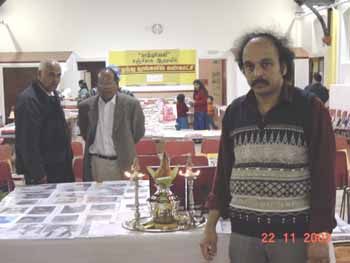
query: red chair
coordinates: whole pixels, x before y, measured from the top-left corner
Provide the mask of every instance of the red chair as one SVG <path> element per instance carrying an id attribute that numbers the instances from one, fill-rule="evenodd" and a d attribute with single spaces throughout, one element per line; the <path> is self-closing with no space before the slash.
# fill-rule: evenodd
<path id="1" fill-rule="evenodd" d="M 171 159 L 174 156 L 176 156 L 188 154 L 195 155 L 195 146 L 193 142 L 191 141 L 166 141 L 164 145 L 164 150 Z"/>
<path id="2" fill-rule="evenodd" d="M 347 159 L 347 155 L 345 151 L 336 151 L 335 173 L 336 185 L 337 189 L 343 189 L 343 188 L 348 186 L 348 174 Z"/>
<path id="3" fill-rule="evenodd" d="M 201 152 L 206 154 L 209 153 L 218 153 L 219 149 L 220 140 L 211 139 L 207 139 L 209 140 L 203 140 L 202 143 L 201 148 Z"/>
<path id="4" fill-rule="evenodd" d="M 77 109 L 79 108 L 75 105 L 64 105 L 64 109 Z"/>
<path id="5" fill-rule="evenodd" d="M 339 189 L 343 189 L 342 201 L 341 202 L 340 217 L 344 219 L 345 215 L 345 211 L 347 207 L 349 213 L 349 191 L 347 190 L 348 184 L 348 172 L 347 159 L 347 155 L 345 151 L 338 151 L 336 152 L 335 171 L 335 175 L 336 187 L 339 191 Z"/>
<path id="6" fill-rule="evenodd" d="M 4 160 L 11 161 L 12 155 L 12 147 L 8 144 L 4 144 L 0 145 L 0 160 Z"/>
<path id="7" fill-rule="evenodd" d="M 208 198 L 208 196 L 210 192 L 215 175 L 216 169 L 216 167 L 197 167 L 200 171 L 200 173 L 199 177 L 195 180 L 194 185 L 194 194 L 195 204 L 201 209 L 207 211 L 205 207 L 205 203 L 207 202 Z"/>
<path id="8" fill-rule="evenodd" d="M 330 116 L 333 118 L 336 116 L 336 109 L 329 109 Z"/>
<path id="9" fill-rule="evenodd" d="M 349 149 L 349 145 L 347 141 L 347 138 L 345 136 L 341 136 L 337 135 L 335 137 L 336 146 L 336 150 L 340 150 L 344 149 L 348 150 Z"/>
<path id="10" fill-rule="evenodd" d="M 78 156 L 73 159 L 73 171 L 76 183 L 77 182 L 82 182 L 83 180 L 83 158 L 82 156 Z"/>
<path id="11" fill-rule="evenodd" d="M 156 143 L 152 140 L 142 140 L 138 142 L 135 147 L 136 147 L 136 151 L 137 155 L 157 155 L 157 150 Z"/>
<path id="12" fill-rule="evenodd" d="M 340 127 L 341 122 L 342 120 L 341 115 L 342 117 L 342 112 L 341 110 L 337 110 L 335 119 L 334 120 L 334 126 L 336 127 Z"/>
<path id="13" fill-rule="evenodd" d="M 200 174 L 194 182 L 194 192 L 193 190 L 194 197 L 194 201 L 196 209 L 198 209 L 206 211 L 205 204 L 208 199 L 209 194 L 211 189 L 213 179 L 215 175 L 216 167 L 203 166 L 199 167 L 193 167 L 193 171 L 199 170 Z M 185 207 L 185 177 L 178 175 L 174 181 L 173 185 L 171 188 L 172 192 L 176 194 L 180 200 L 180 206 Z M 184 171 L 184 167 L 180 170 Z"/>
<path id="14" fill-rule="evenodd" d="M 0 187 L 1 189 L 9 192 L 14 190 L 15 186 L 12 176 L 11 167 L 8 161 L 2 161 L 1 159 L 0 164 Z"/>
<path id="15" fill-rule="evenodd" d="M 156 155 L 141 155 L 137 156 L 138 160 L 139 160 L 140 170 L 140 172 L 146 175 L 142 178 L 144 179 L 148 179 L 150 176 L 150 175 L 147 169 L 147 166 L 159 166 L 160 164 L 160 160 L 158 156 Z"/>
<path id="16" fill-rule="evenodd" d="M 194 195 L 195 207 L 205 211 L 205 202 L 207 201 L 208 197 L 211 187 L 213 178 L 214 178 L 216 167 L 202 166 L 200 167 L 193 167 L 194 171 L 200 170 L 200 174 L 198 178 L 194 182 Z M 181 207 L 185 207 L 185 178 L 178 174 L 174 181 L 170 189 L 175 195 L 179 198 Z M 156 187 L 152 177 L 150 177 L 150 192 L 151 196 L 156 190 Z M 184 166 L 178 170 L 180 171 L 184 171 Z"/>
<path id="17" fill-rule="evenodd" d="M 191 158 L 193 166 L 208 166 L 208 158 L 205 156 L 191 156 Z M 175 156 L 170 159 L 170 164 L 173 165 L 186 165 L 188 158 L 188 156 L 181 155 L 183 156 Z"/>
<path id="18" fill-rule="evenodd" d="M 336 115 L 336 116 L 340 118 L 342 114 L 342 110 L 337 110 Z"/>
<path id="19" fill-rule="evenodd" d="M 73 153 L 73 155 L 74 157 L 83 156 L 83 146 L 81 142 L 77 141 L 73 141 L 72 140 L 71 145 Z"/>

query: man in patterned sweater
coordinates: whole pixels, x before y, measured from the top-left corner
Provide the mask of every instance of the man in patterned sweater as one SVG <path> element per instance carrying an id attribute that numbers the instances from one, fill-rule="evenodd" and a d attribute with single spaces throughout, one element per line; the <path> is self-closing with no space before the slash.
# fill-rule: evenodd
<path id="1" fill-rule="evenodd" d="M 335 197 L 334 167 L 335 159 L 335 140 L 328 111 L 320 100 L 290 85 L 293 75 L 293 64 L 294 54 L 288 47 L 288 40 L 270 32 L 253 32 L 242 37 L 237 46 L 236 59 L 251 88 L 246 95 L 236 99 L 228 107 L 224 116 L 216 176 L 208 204 L 210 211 L 201 246 L 202 254 L 209 261 L 215 256 L 217 243 L 216 224 L 220 216 L 231 219 L 230 260 L 235 263 L 311 263 L 330 262 L 330 247 L 329 236 L 336 224 L 334 217 Z"/>

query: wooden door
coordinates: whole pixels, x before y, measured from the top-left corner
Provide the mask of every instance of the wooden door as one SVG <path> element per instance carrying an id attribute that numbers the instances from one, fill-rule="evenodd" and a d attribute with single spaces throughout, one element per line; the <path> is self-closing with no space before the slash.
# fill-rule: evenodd
<path id="1" fill-rule="evenodd" d="M 5 112 L 6 116 L 5 117 L 6 123 L 8 123 L 8 117 L 10 113 L 12 107 L 14 107 L 16 102 L 16 96 L 25 89 L 32 80 L 36 79 L 37 73 L 38 68 L 34 67 L 24 67 L 26 68 L 18 67 L 13 68 L 3 68 L 4 89 L 5 105 Z"/>
<path id="2" fill-rule="evenodd" d="M 226 105 L 226 85 L 227 87 L 226 80 L 226 59 L 199 59 L 199 79 L 203 80 L 203 82 L 208 90 L 209 94 L 214 97 L 214 103 L 217 104 Z"/>
<path id="3" fill-rule="evenodd" d="M 91 87 L 89 88 L 95 87 L 97 84 L 98 72 L 104 68 L 106 67 L 106 63 L 103 61 L 86 61 L 84 62 L 79 62 L 77 63 L 78 67 L 78 70 L 86 70 L 86 71 L 91 73 Z"/>
<path id="4" fill-rule="evenodd" d="M 313 74 L 317 72 L 321 74 L 321 76 L 324 76 L 324 57 L 313 57 L 309 59 L 309 84 L 313 83 Z M 322 81 L 324 84 L 324 77 Z"/>

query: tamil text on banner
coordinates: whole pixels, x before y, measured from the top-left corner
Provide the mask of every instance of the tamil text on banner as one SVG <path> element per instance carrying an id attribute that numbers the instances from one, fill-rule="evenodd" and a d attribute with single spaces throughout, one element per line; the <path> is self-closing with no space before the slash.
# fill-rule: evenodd
<path id="1" fill-rule="evenodd" d="M 160 85 L 186 85 L 191 84 L 196 77 L 196 50 L 140 50 L 138 51 L 109 51 L 109 64 L 113 64 L 119 66 L 121 70 L 121 79 L 120 86 L 137 86 Z"/>

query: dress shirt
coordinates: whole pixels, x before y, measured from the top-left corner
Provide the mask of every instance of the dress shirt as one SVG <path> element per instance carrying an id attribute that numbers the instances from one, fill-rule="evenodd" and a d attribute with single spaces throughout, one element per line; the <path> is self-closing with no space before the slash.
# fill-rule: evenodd
<path id="1" fill-rule="evenodd" d="M 112 99 L 106 102 L 100 97 L 98 103 L 98 121 L 95 139 L 93 144 L 90 146 L 89 151 L 90 154 L 98 154 L 106 156 L 116 156 L 115 147 L 112 137 L 114 118 L 114 114 L 116 103 L 116 98 L 115 94 Z"/>

